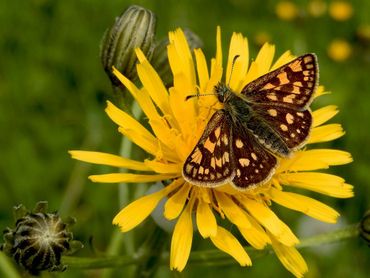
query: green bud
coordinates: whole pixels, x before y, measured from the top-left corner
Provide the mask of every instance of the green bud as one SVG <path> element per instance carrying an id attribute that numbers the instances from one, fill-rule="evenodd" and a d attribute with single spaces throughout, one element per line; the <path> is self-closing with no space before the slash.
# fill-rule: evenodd
<path id="1" fill-rule="evenodd" d="M 47 202 L 43 201 L 38 203 L 32 212 L 26 210 L 24 206 L 20 205 L 14 208 L 14 214 L 16 217 L 15 229 L 7 228 L 3 231 L 5 243 L 0 246 L 0 250 L 4 251 L 8 255 L 14 258 L 16 262 L 30 273 L 36 275 L 41 271 L 45 270 L 54 271 L 64 271 L 67 267 L 61 263 L 61 256 L 75 251 L 77 246 L 83 248 L 82 244 L 78 241 L 73 240 L 73 235 L 68 229 L 69 224 L 64 222 L 57 213 L 47 213 Z M 73 224 L 73 221 L 68 222 Z"/>
<path id="2" fill-rule="evenodd" d="M 120 72 L 128 78 L 133 81 L 137 78 L 136 68 L 137 58 L 135 52 L 135 48 L 140 48 L 149 60 L 151 59 L 153 51 L 154 45 L 153 45 L 155 33 L 156 21 L 155 15 L 151 11 L 136 5 L 132 5 L 118 17 L 117 17 L 113 26 L 106 30 L 101 43 L 100 58 L 105 71 L 108 75 L 111 81 L 114 86 L 120 86 L 120 82 L 118 80 L 112 73 L 112 66 L 116 67 Z"/>
<path id="3" fill-rule="evenodd" d="M 370 244 L 370 210 L 366 212 L 360 223 L 360 234 L 363 239 L 369 244 Z"/>
<path id="4" fill-rule="evenodd" d="M 170 67 L 167 54 L 167 46 L 169 42 L 168 38 L 164 38 L 156 44 L 151 62 L 151 63 L 158 73 L 164 83 L 167 87 L 171 86 L 173 79 L 172 73 Z M 190 29 L 185 29 L 184 32 L 185 35 L 190 48 L 192 50 L 196 48 L 202 48 L 203 44 L 202 40 L 194 33 Z"/>

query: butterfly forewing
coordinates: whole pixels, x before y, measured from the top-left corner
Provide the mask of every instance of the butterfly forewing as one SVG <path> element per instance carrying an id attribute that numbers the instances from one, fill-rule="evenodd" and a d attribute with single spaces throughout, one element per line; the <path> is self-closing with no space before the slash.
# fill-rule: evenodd
<path id="1" fill-rule="evenodd" d="M 183 167 L 183 175 L 186 180 L 194 184 L 205 186 L 214 186 L 218 184 L 224 183 L 232 178 L 233 173 L 231 165 L 230 140 L 231 140 L 230 131 L 230 123 L 226 118 L 224 110 L 219 110 L 213 115 L 208 124 L 207 127 L 199 141 L 188 157 Z"/>
<path id="2" fill-rule="evenodd" d="M 303 109 L 309 105 L 312 99 L 313 93 L 317 85 L 318 79 L 318 72 L 317 59 L 314 54 L 307 54 L 297 58 L 285 65 L 269 73 L 258 78 L 245 86 L 242 91 L 241 94 L 245 95 L 251 102 L 258 103 L 266 103 L 277 104 L 295 109 Z"/>
<path id="3" fill-rule="evenodd" d="M 318 69 L 316 56 L 312 54 L 305 54 L 271 72 L 258 78 L 245 86 L 239 96 L 233 93 L 227 85 L 220 83 L 214 89 L 220 102 L 224 104 L 224 108 L 216 112 L 209 121 L 201 138 L 186 160 L 183 169 L 183 177 L 188 181 L 197 185 L 213 187 L 230 182 L 238 189 L 244 190 L 265 182 L 273 176 L 277 163 L 277 157 L 288 157 L 291 152 L 301 147 L 308 137 L 312 123 L 312 116 L 308 106 L 312 100 L 318 81 Z"/>
<path id="4" fill-rule="evenodd" d="M 262 119 L 282 138 L 287 147 L 291 150 L 299 148 L 306 140 L 309 134 L 312 123 L 312 116 L 309 110 L 298 111 L 288 107 L 281 106 L 270 104 L 260 104 L 258 105 L 252 105 L 255 112 L 258 116 L 258 118 Z M 265 142 L 267 146 L 269 142 Z"/>
<path id="5" fill-rule="evenodd" d="M 232 144 L 233 164 L 233 168 L 235 171 L 235 176 L 232 182 L 238 188 L 242 190 L 259 184 L 267 180 L 273 173 L 277 163 L 276 157 L 268 152 L 247 130 L 242 128 L 240 129 L 232 130 L 233 143 Z"/>

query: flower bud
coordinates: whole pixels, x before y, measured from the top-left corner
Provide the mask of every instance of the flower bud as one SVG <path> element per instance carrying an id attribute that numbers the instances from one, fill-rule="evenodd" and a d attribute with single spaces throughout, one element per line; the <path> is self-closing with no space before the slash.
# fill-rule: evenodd
<path id="1" fill-rule="evenodd" d="M 158 73 L 165 85 L 168 86 L 172 84 L 172 80 L 173 78 L 172 74 L 168 60 L 167 51 L 167 46 L 169 42 L 168 38 L 164 38 L 156 44 L 151 62 L 153 66 Z M 202 48 L 203 44 L 202 40 L 194 33 L 190 29 L 185 29 L 184 32 L 186 38 L 190 48 L 192 50 L 196 48 Z"/>
<path id="2" fill-rule="evenodd" d="M 112 73 L 112 66 L 116 67 L 120 72 L 128 78 L 133 81 L 137 78 L 136 68 L 137 58 L 134 49 L 139 47 L 150 61 L 152 55 L 154 46 L 153 45 L 155 33 L 156 21 L 155 15 L 151 11 L 135 5 L 132 5 L 116 19 L 112 27 L 106 30 L 101 43 L 100 56 L 102 64 L 111 81 L 114 86 L 118 86 L 121 84 L 118 80 Z"/>
<path id="3" fill-rule="evenodd" d="M 366 212 L 360 223 L 360 234 L 363 239 L 370 245 L 370 210 Z"/>
<path id="4" fill-rule="evenodd" d="M 68 226 L 72 225 L 75 221 L 71 218 L 67 221 L 62 221 L 58 214 L 54 213 L 47 213 L 47 202 L 39 202 L 32 212 L 27 211 L 23 205 L 14 208 L 14 214 L 16 217 L 16 227 L 13 229 L 8 228 L 3 231 L 5 243 L 0 246 L 0 249 L 10 256 L 14 258 L 16 262 L 30 273 L 35 275 L 44 270 L 55 271 L 64 271 L 67 267 L 60 262 L 63 254 L 71 253 L 76 249 L 83 248 L 80 242 L 72 240 L 73 236 L 68 230 Z"/>

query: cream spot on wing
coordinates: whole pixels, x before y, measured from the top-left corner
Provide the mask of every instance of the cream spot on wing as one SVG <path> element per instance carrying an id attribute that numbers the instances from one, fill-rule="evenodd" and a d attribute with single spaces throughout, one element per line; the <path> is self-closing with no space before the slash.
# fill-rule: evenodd
<path id="1" fill-rule="evenodd" d="M 209 174 L 209 168 L 206 168 L 204 172 L 206 176 L 207 175 Z"/>
<path id="2" fill-rule="evenodd" d="M 223 157 L 223 161 L 225 162 L 229 162 L 229 153 L 228 152 L 224 152 Z"/>
<path id="3" fill-rule="evenodd" d="M 211 159 L 211 166 L 214 170 L 216 167 L 215 159 L 213 156 Z"/>
<path id="4" fill-rule="evenodd" d="M 281 130 L 286 131 L 288 130 L 288 128 L 285 124 L 281 124 L 280 126 Z"/>
<path id="5" fill-rule="evenodd" d="M 277 110 L 275 109 L 268 109 L 268 114 L 271 116 L 276 117 L 277 115 Z"/>
<path id="6" fill-rule="evenodd" d="M 240 177 L 241 176 L 241 172 L 240 169 L 237 169 L 236 173 L 237 177 Z"/>
<path id="7" fill-rule="evenodd" d="M 296 137 L 295 133 L 291 133 L 290 136 L 291 138 L 295 138 Z"/>
<path id="8" fill-rule="evenodd" d="M 235 143 L 237 148 L 241 148 L 245 145 L 243 143 L 239 138 L 238 140 L 237 138 Z"/>
<path id="9" fill-rule="evenodd" d="M 301 130 L 300 129 L 296 129 L 297 133 L 300 134 L 301 132 Z"/>
<path id="10" fill-rule="evenodd" d="M 255 173 L 259 173 L 259 170 L 257 169 L 255 169 Z"/>
<path id="11" fill-rule="evenodd" d="M 222 137 L 222 142 L 225 143 L 223 144 L 227 146 L 228 144 L 228 138 L 226 134 L 225 133 Z"/>
<path id="12" fill-rule="evenodd" d="M 293 103 L 293 99 L 297 96 L 295 94 L 291 94 L 285 97 L 283 97 L 283 102 L 289 103 Z M 297 88 L 296 86 L 295 88 Z"/>
<path id="13" fill-rule="evenodd" d="M 252 152 L 251 155 L 251 157 L 254 159 L 252 160 L 257 160 L 257 155 L 256 154 Z"/>
<path id="14" fill-rule="evenodd" d="M 193 168 L 194 167 L 190 164 L 187 164 L 185 168 L 186 173 L 189 174 L 190 174 Z"/>
<path id="15" fill-rule="evenodd" d="M 211 174 L 210 177 L 211 180 L 214 180 L 215 179 L 215 175 L 213 174 Z"/>
<path id="16" fill-rule="evenodd" d="M 250 160 L 245 158 L 241 158 L 240 157 L 239 162 L 242 167 L 246 167 L 250 164 Z"/>
<path id="17" fill-rule="evenodd" d="M 200 163 L 202 159 L 202 154 L 198 147 L 197 147 L 191 157 L 192 158 L 192 162 L 197 163 L 195 164 L 200 164 Z"/>
<path id="18" fill-rule="evenodd" d="M 219 128 L 218 126 L 214 132 L 216 138 L 219 138 L 221 130 L 220 126 Z"/>
<path id="19" fill-rule="evenodd" d="M 286 115 L 286 120 L 288 124 L 292 124 L 294 121 L 294 116 L 292 114 L 288 113 Z"/>
<path id="20" fill-rule="evenodd" d="M 199 174 L 203 175 L 204 171 L 204 167 L 202 166 L 200 166 L 198 172 Z"/>
<path id="21" fill-rule="evenodd" d="M 301 112 L 296 112 L 296 114 L 300 117 L 304 117 L 304 114 Z"/>
<path id="22" fill-rule="evenodd" d="M 216 164 L 218 167 L 222 167 L 222 158 L 218 159 L 216 157 Z"/>
<path id="23" fill-rule="evenodd" d="M 204 147 L 211 153 L 213 153 L 216 145 L 216 143 L 212 143 L 210 139 L 208 137 L 204 144 Z"/>
<path id="24" fill-rule="evenodd" d="M 276 94 L 272 93 L 271 93 L 267 95 L 267 98 L 274 101 L 277 101 L 277 97 Z"/>
<path id="25" fill-rule="evenodd" d="M 304 61 L 306 64 L 311 62 L 312 60 L 312 56 L 305 56 L 304 59 Z"/>

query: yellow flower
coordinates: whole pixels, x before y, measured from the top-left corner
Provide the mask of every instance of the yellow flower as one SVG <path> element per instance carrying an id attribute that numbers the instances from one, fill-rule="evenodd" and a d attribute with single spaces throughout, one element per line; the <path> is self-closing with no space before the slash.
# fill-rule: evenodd
<path id="1" fill-rule="evenodd" d="M 170 180 L 170 184 L 157 192 L 141 197 L 124 208 L 115 216 L 113 223 L 119 226 L 122 232 L 126 232 L 134 228 L 147 218 L 163 198 L 168 197 L 164 209 L 164 217 L 170 220 L 177 219 L 171 241 L 170 267 L 179 271 L 183 270 L 189 258 L 193 235 L 193 225 L 192 216 L 195 215 L 197 229 L 203 238 L 209 238 L 217 248 L 229 254 L 242 266 L 250 266 L 252 262 L 242 245 L 234 235 L 218 223 L 215 215 L 219 215 L 234 224 L 248 243 L 256 249 L 263 249 L 270 244 L 283 265 L 298 278 L 308 270 L 305 262 L 295 247 L 299 241 L 290 229 L 270 208 L 273 202 L 329 223 L 334 223 L 339 215 L 336 211 L 321 202 L 297 193 L 289 192 L 290 188 L 300 188 L 339 198 L 347 198 L 353 196 L 352 187 L 341 178 L 331 174 L 317 172 L 317 170 L 352 162 L 351 154 L 343 151 L 327 149 L 299 150 L 290 159 L 280 159 L 280 165 L 270 181 L 248 191 L 238 191 L 228 184 L 215 188 L 204 188 L 189 183 L 184 180 L 181 173 L 184 162 L 203 132 L 218 103 L 215 96 L 195 98 L 185 101 L 186 96 L 198 90 L 202 93 L 212 92 L 214 87 L 221 79 L 230 81 L 230 87 L 238 93 L 247 83 L 295 58 L 287 51 L 273 63 L 275 47 L 269 44 L 264 45 L 255 59 L 249 65 L 248 40 L 240 34 L 234 33 L 231 39 L 225 75 L 222 67 L 221 31 L 217 28 L 217 50 L 209 69 L 203 51 L 199 49 L 194 50 L 195 62 L 182 30 L 177 30 L 169 34 L 168 56 L 174 79 L 173 86 L 167 91 L 158 75 L 139 49 L 137 51 L 138 60 L 137 71 L 143 87 L 139 89 L 115 69 L 114 72 L 123 85 L 129 90 L 144 112 L 151 127 L 150 131 L 132 117 L 109 102 L 106 111 L 109 116 L 118 126 L 121 133 L 149 154 L 149 158 L 143 161 L 136 161 L 111 154 L 83 151 L 70 151 L 73 158 L 88 162 L 130 169 L 141 173 L 115 173 L 89 176 L 92 181 L 113 183 L 120 182 L 130 182 L 134 183 Z M 336 106 L 330 105 L 313 112 L 313 126 L 308 144 L 330 141 L 342 136 L 344 132 L 339 124 L 324 124 L 338 112 Z M 241 55 L 234 65 L 234 70 L 230 80 L 232 59 L 237 55 Z M 315 96 L 324 95 L 323 88 L 319 87 Z"/>
<path id="2" fill-rule="evenodd" d="M 333 60 L 339 62 L 347 60 L 350 56 L 352 52 L 352 48 L 350 44 L 345 40 L 341 39 L 335 39 L 329 44 L 327 52 L 329 57 Z"/>
<path id="3" fill-rule="evenodd" d="M 276 4 L 275 11 L 276 15 L 281 19 L 287 21 L 291 21 L 297 18 L 299 14 L 299 10 L 297 6 L 293 2 L 289 1 L 282 1 Z"/>
<path id="4" fill-rule="evenodd" d="M 331 2 L 329 8 L 329 13 L 332 18 L 338 21 L 345 21 L 352 17 L 353 13 L 353 8 L 350 2 L 340 0 Z"/>

